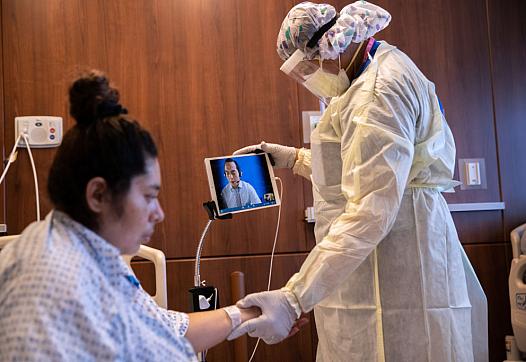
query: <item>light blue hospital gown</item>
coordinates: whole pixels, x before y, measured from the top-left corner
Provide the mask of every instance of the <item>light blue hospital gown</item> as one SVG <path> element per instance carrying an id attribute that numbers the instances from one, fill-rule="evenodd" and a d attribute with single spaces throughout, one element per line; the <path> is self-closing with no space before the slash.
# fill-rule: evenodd
<path id="1" fill-rule="evenodd" d="M 32 224 L 24 230 L 20 238 L 12 242 L 0 252 L 0 361 L 22 360 L 45 361 L 196 361 L 195 353 L 184 335 L 188 327 L 189 320 L 186 314 L 160 308 L 138 283 L 129 268 L 122 260 L 119 250 L 91 231 L 59 211 L 52 211 L 44 221 Z"/>

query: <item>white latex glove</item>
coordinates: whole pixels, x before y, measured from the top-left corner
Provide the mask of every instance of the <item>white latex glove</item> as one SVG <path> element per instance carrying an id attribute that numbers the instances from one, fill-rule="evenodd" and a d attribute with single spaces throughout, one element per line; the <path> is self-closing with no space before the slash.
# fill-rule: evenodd
<path id="1" fill-rule="evenodd" d="M 268 153 L 271 155 L 275 163 L 274 168 L 291 168 L 294 166 L 296 159 L 297 149 L 293 147 L 285 146 L 271 143 L 267 143 L 263 141 L 259 144 L 247 146 L 238 150 L 233 153 L 235 155 L 251 153 L 258 149 Z"/>
<path id="2" fill-rule="evenodd" d="M 232 340 L 248 332 L 251 337 L 258 337 L 263 339 L 266 344 L 274 344 L 279 342 L 286 338 L 291 330 L 297 317 L 295 310 L 288 301 L 284 291 L 278 290 L 273 291 L 269 291 L 251 294 L 237 302 L 237 306 L 241 308 L 246 308 L 256 306 L 260 308 L 263 313 L 257 318 L 251 319 L 243 323 L 230 334 L 227 339 Z"/>

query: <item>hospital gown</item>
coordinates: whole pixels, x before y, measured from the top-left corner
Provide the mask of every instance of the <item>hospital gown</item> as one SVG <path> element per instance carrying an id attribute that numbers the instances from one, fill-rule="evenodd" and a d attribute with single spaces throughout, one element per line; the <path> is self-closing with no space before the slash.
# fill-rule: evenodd
<path id="1" fill-rule="evenodd" d="M 194 350 L 184 336 L 188 328 L 189 320 L 186 314 L 166 310 L 158 306 L 142 288 L 127 265 L 123 261 L 118 250 L 95 233 L 59 211 L 52 211 L 44 221 L 35 223 L 26 228 L 20 238 L 7 245 L 0 253 L 0 360 L 97 361 L 158 361 L 163 360 L 196 361 Z"/>

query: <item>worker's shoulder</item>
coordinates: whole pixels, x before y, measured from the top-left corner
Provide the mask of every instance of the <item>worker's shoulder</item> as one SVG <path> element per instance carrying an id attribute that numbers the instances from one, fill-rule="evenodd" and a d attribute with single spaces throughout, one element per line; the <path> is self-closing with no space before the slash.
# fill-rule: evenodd
<path id="1" fill-rule="evenodd" d="M 402 50 L 392 45 L 382 42 L 383 46 L 379 48 L 379 61 L 381 65 L 378 72 L 380 76 L 385 75 L 385 79 L 392 79 L 394 75 L 406 79 L 411 79 L 420 82 L 430 82 L 412 59 Z"/>

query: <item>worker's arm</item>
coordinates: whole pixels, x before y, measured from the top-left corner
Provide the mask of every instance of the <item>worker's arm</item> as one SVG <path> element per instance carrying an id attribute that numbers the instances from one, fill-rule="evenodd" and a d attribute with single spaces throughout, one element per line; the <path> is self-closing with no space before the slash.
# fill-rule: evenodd
<path id="1" fill-rule="evenodd" d="M 297 150 L 296 155 L 296 159 L 294 165 L 292 169 L 294 174 L 302 176 L 310 181 L 312 171 L 311 160 L 311 151 L 308 149 L 302 148 Z"/>

